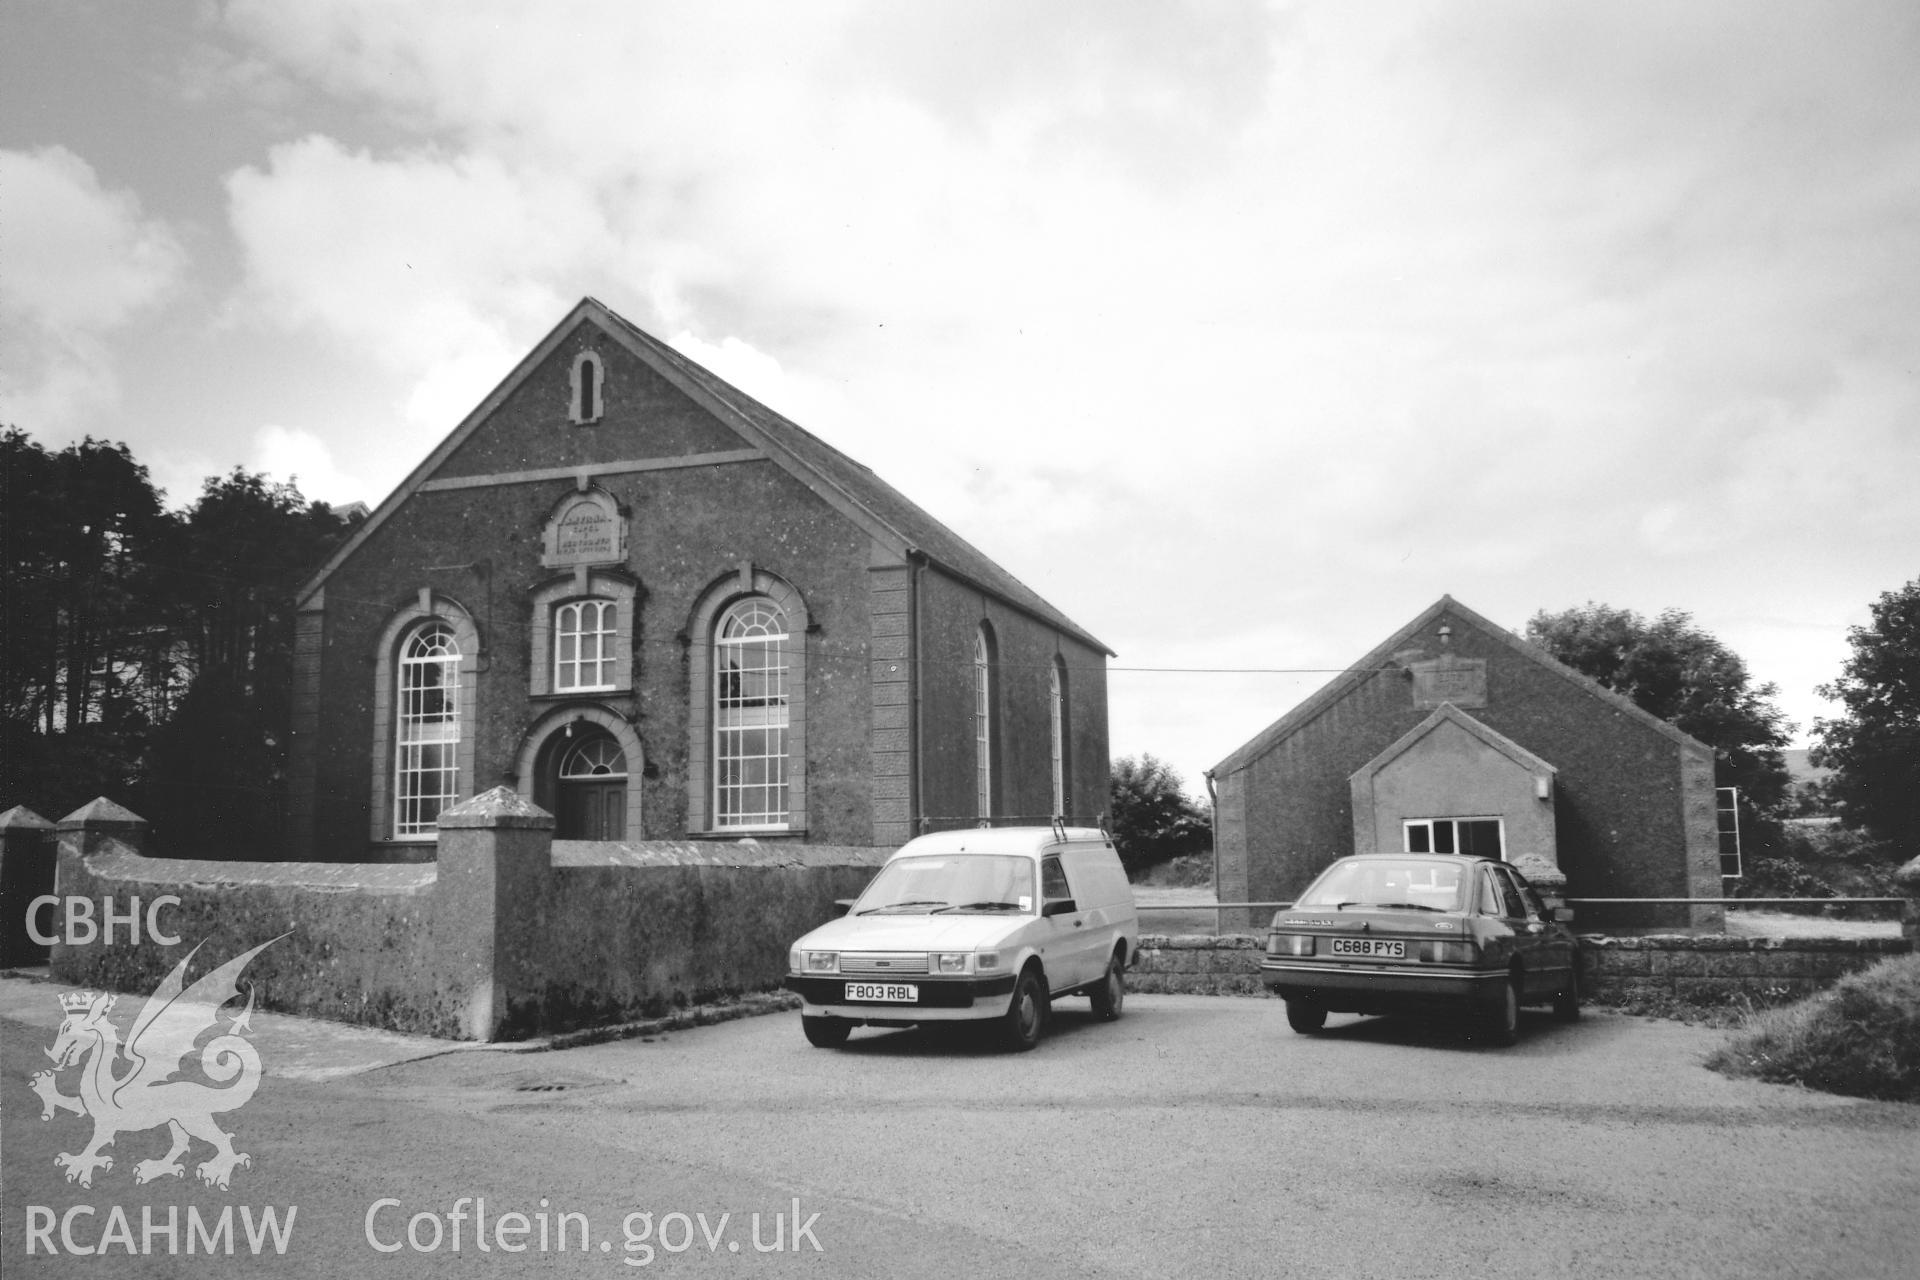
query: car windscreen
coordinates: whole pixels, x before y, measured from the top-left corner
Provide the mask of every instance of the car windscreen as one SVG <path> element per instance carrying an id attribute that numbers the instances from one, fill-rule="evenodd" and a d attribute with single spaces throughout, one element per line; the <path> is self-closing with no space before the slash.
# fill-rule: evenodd
<path id="1" fill-rule="evenodd" d="M 1463 863 L 1410 859 L 1355 859 L 1336 863 L 1325 872 L 1294 902 L 1294 909 L 1387 909 L 1455 912 L 1463 910 Z"/>
<path id="2" fill-rule="evenodd" d="M 979 913 L 1032 913 L 1035 909 L 1034 860 L 1016 855 L 926 855 L 898 858 L 886 864 L 857 901 L 851 914 Z"/>

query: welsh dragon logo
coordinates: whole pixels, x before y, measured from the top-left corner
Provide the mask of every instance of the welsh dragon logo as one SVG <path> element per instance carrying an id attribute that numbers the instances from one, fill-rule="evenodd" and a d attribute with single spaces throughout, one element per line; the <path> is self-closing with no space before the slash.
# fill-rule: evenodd
<path id="1" fill-rule="evenodd" d="M 81 1152 L 55 1155 L 68 1181 L 90 1188 L 96 1170 L 111 1170 L 114 1159 L 102 1153 L 120 1134 L 167 1126 L 172 1148 L 161 1158 L 140 1160 L 134 1166 L 136 1184 L 186 1173 L 182 1160 L 195 1138 L 213 1146 L 214 1156 L 196 1166 L 200 1181 L 227 1190 L 234 1168 L 252 1163 L 212 1117 L 239 1109 L 255 1094 L 261 1074 L 261 1058 L 247 1039 L 254 999 L 250 988 L 246 1008 L 199 1051 L 199 1070 L 219 1087 L 178 1078 L 201 1035 L 218 1027 L 222 1006 L 239 995 L 234 979 L 275 938 L 247 951 L 185 986 L 184 975 L 199 946 L 177 965 L 146 1000 L 123 1045 L 109 1016 L 117 999 L 114 994 L 75 990 L 59 997 L 65 1016 L 53 1046 L 45 1051 L 56 1067 L 33 1074 L 30 1085 L 43 1101 L 43 1122 L 65 1110 L 94 1119 L 93 1138 Z M 78 1064 L 80 1071 L 78 1096 L 59 1093 L 56 1074 Z"/>

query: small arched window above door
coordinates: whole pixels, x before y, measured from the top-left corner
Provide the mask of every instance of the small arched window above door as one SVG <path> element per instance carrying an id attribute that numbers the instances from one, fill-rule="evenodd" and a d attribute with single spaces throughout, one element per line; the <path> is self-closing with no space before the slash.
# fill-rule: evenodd
<path id="1" fill-rule="evenodd" d="M 560 769 L 561 779 L 623 778 L 627 776 L 627 767 L 624 753 L 612 737 L 603 735 L 589 738 L 577 744 L 567 752 Z"/>

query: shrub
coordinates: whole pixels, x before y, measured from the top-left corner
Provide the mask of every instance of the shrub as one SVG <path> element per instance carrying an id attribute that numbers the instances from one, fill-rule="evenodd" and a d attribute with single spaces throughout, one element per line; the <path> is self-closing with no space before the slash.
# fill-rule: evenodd
<path id="1" fill-rule="evenodd" d="M 1758 898 L 1829 898 L 1838 896 L 1832 886 L 1795 857 L 1755 858 L 1746 868 L 1747 873 L 1734 887 L 1732 896 Z M 1801 910 L 1806 908 L 1796 907 L 1776 909 Z"/>
<path id="2" fill-rule="evenodd" d="M 1144 874 L 1135 876 L 1135 882 L 1154 886 L 1185 887 L 1213 886 L 1213 854 L 1209 851 L 1183 855 L 1147 869 Z"/>
<path id="3" fill-rule="evenodd" d="M 1844 978 L 1829 990 L 1792 1006 L 1757 1012 L 1731 1041 L 1708 1057 L 1706 1066 L 1725 1074 L 1747 1076 L 1778 1083 L 1793 1083 L 1835 1094 L 1920 1103 L 1920 954 L 1889 960 Z"/>

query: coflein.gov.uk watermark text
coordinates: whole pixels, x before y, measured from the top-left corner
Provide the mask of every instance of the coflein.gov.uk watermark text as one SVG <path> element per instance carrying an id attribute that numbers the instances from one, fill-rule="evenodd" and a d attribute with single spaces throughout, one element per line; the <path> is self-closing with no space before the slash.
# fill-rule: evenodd
<path id="1" fill-rule="evenodd" d="M 485 1198 L 461 1197 L 444 1211 L 422 1210 L 408 1214 L 402 1200 L 384 1197 L 370 1205 L 364 1219 L 365 1243 L 380 1253 L 458 1253 L 614 1253 L 615 1239 L 594 1234 L 587 1213 L 555 1210 L 542 1197 L 537 1210 L 490 1213 Z M 743 1224 L 729 1211 L 710 1218 L 706 1213 L 634 1211 L 622 1217 L 618 1245 L 628 1266 L 649 1266 L 662 1252 L 675 1256 L 700 1247 L 710 1254 L 825 1252 L 814 1230 L 820 1213 L 803 1214 L 798 1197 L 787 1208 L 768 1215 L 753 1211 Z"/>

